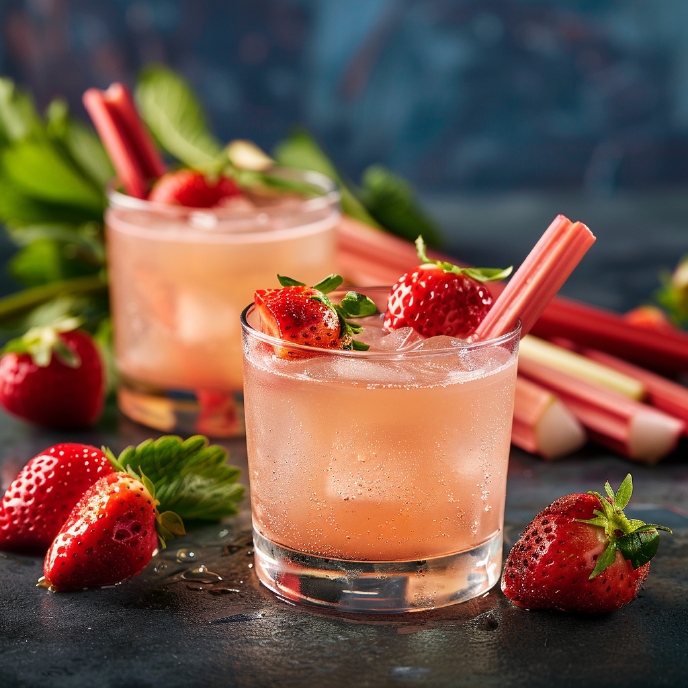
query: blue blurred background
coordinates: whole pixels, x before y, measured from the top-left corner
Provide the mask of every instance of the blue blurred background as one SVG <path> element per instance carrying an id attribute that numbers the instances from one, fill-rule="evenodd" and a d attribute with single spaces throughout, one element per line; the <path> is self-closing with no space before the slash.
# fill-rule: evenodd
<path id="1" fill-rule="evenodd" d="M 2 0 L 0 7 L 0 72 L 30 87 L 42 107 L 56 94 L 66 96 L 75 112 L 85 117 L 79 98 L 88 86 L 105 87 L 117 79 L 133 84 L 137 71 L 148 62 L 163 62 L 180 71 L 196 88 L 221 139 L 250 138 L 269 150 L 296 122 L 305 125 L 318 137 L 342 170 L 355 180 L 369 163 L 381 162 L 412 181 L 444 229 L 447 248 L 466 260 L 496 264 L 517 262 L 558 211 L 585 221 L 605 239 L 571 284 L 581 298 L 617 309 L 630 308 L 653 292 L 660 267 L 672 267 L 688 249 L 683 188 L 688 178 L 688 2 L 682 0 L 357 0 Z"/>

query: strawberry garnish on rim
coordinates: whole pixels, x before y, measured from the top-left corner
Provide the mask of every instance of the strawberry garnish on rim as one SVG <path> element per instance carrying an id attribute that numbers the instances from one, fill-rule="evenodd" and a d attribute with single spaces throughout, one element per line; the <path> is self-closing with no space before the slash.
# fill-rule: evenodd
<path id="1" fill-rule="evenodd" d="M 571 612 L 599 613 L 612 611 L 634 600 L 649 572 L 650 561 L 656 553 L 659 545 L 659 530 L 671 532 L 667 527 L 627 518 L 623 511 L 632 494 L 632 480 L 629 473 L 615 494 L 608 482 L 604 485 L 607 498 L 596 492 L 568 495 L 557 500 L 537 515 L 510 552 L 502 578 L 502 590 L 516 605 L 528 609 L 552 609 Z"/>
<path id="2" fill-rule="evenodd" d="M 416 242 L 417 253 L 422 264 L 413 271 L 402 276 L 392 289 L 388 301 L 384 324 L 387 329 L 398 329 L 404 327 L 411 327 L 420 334 L 427 337 L 443 335 L 465 338 L 474 332 L 493 304 L 492 295 L 482 283 L 504 279 L 511 274 L 512 268 L 503 269 L 479 268 L 463 268 L 446 262 L 429 260 L 423 239 L 419 236 Z"/>
<path id="3" fill-rule="evenodd" d="M 346 294 L 339 304 L 333 304 L 327 296 L 344 282 L 341 276 L 333 274 L 311 287 L 288 277 L 277 275 L 282 288 L 255 291 L 254 303 L 260 318 L 260 329 L 264 333 L 287 342 L 315 348 L 366 351 L 369 346 L 353 338 L 363 330 L 360 325 L 350 322 L 350 318 L 366 317 L 377 313 L 377 308 L 371 299 L 359 293 L 351 291 Z M 304 353 L 293 349 L 279 348 L 275 353 L 281 358 L 300 358 Z"/>
<path id="4" fill-rule="evenodd" d="M 189 207 L 206 208 L 215 207 L 225 200 L 242 195 L 241 191 L 233 179 L 225 176 L 220 176 L 214 179 L 199 171 L 188 169 L 184 169 L 165 174 L 155 184 L 148 197 L 149 201 L 159 203 Z"/>

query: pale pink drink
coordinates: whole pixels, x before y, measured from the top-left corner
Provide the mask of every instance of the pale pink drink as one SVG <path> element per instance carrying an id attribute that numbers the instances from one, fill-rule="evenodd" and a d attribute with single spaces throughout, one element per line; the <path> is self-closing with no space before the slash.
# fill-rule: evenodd
<path id="1" fill-rule="evenodd" d="M 438 607 L 469 599 L 494 586 L 500 575 L 507 465 L 509 455 L 518 344 L 518 331 L 493 340 L 472 344 L 444 337 L 422 340 L 414 333 L 405 339 L 406 332 L 385 333 L 379 315 L 357 321 L 366 327 L 358 338 L 372 345 L 368 352 L 321 351 L 285 344 L 256 331 L 257 317 L 249 307 L 244 318 L 245 409 L 257 573 L 264 584 L 286 598 L 313 602 L 351 611 L 406 611 Z M 290 361 L 275 354 L 286 347 L 300 350 L 306 357 Z M 363 289 L 383 309 L 388 290 Z"/>
<path id="2" fill-rule="evenodd" d="M 318 174 L 284 170 L 279 174 L 310 183 L 317 193 L 306 199 L 293 194 L 266 195 L 234 200 L 225 207 L 197 209 L 151 203 L 111 191 L 106 220 L 109 277 L 114 325 L 116 363 L 121 379 L 118 396 L 121 411 L 137 421 L 164 431 L 177 430 L 222 436 L 244 433 L 241 403 L 242 375 L 240 313 L 257 288 L 278 285 L 275 273 L 296 274 L 313 284 L 335 270 L 335 229 L 339 218 L 338 197 L 330 180 Z"/>

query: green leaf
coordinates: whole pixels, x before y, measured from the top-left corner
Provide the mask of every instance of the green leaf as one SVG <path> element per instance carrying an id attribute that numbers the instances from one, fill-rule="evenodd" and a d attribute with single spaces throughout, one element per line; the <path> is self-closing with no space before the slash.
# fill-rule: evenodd
<path id="1" fill-rule="evenodd" d="M 595 567 L 589 578 L 591 580 L 602 572 L 614 563 L 616 554 L 616 542 L 610 542 L 603 554 L 599 558 Z"/>
<path id="2" fill-rule="evenodd" d="M 607 519 L 603 516 L 599 516 L 595 518 L 587 520 L 579 519 L 574 519 L 578 522 L 585 523 L 589 525 L 603 527 L 605 530 L 608 523 Z"/>
<path id="3" fill-rule="evenodd" d="M 49 303 L 57 298 L 75 295 L 84 295 L 93 296 L 99 294 L 105 294 L 107 290 L 107 283 L 103 281 L 100 275 L 93 275 L 54 282 L 28 289 L 0 298 L 0 323 L 10 321 L 24 315 L 39 306 Z"/>
<path id="4" fill-rule="evenodd" d="M 142 71 L 134 94 L 142 117 L 162 147 L 178 159 L 191 167 L 207 168 L 217 166 L 221 158 L 225 158 L 223 148 L 208 129 L 202 107 L 187 82 L 174 72 L 162 66 L 149 66 Z"/>
<path id="5" fill-rule="evenodd" d="M 0 159 L 3 175 L 16 185 L 22 193 L 40 200 L 63 205 L 73 205 L 102 213 L 105 205 L 104 193 L 98 190 L 73 167 L 59 152 L 55 146 L 47 140 L 41 141 L 27 140 L 16 142 L 4 150 Z"/>
<path id="6" fill-rule="evenodd" d="M 19 227 L 27 225 L 66 223 L 73 224 L 79 224 L 94 220 L 102 224 L 103 220 L 103 207 L 97 209 L 65 204 L 55 203 L 39 199 L 31 196 L 0 171 L 0 221 L 12 227 Z"/>
<path id="7" fill-rule="evenodd" d="M 617 491 L 616 496 L 612 496 L 615 508 L 623 510 L 629 502 L 632 495 L 633 487 L 631 474 L 627 474 L 626 478 L 622 482 Z"/>
<path id="8" fill-rule="evenodd" d="M 26 246 L 11 258 L 8 264 L 10 275 L 19 282 L 27 286 L 36 286 L 59 280 L 64 277 L 60 247 L 57 242 L 47 239 L 39 239 Z"/>
<path id="9" fill-rule="evenodd" d="M 353 340 L 352 345 L 353 350 L 360 351 L 367 351 L 370 347 L 369 345 L 357 340 Z"/>
<path id="10" fill-rule="evenodd" d="M 355 318 L 371 316 L 378 312 L 376 305 L 369 297 L 354 291 L 349 291 L 341 301 L 341 306 L 347 316 Z"/>
<path id="11" fill-rule="evenodd" d="M 32 133 L 43 127 L 30 95 L 16 88 L 12 80 L 8 78 L 0 78 L 0 143 L 22 140 Z"/>
<path id="12" fill-rule="evenodd" d="M 614 509 L 612 505 L 608 502 L 606 498 L 599 493 L 595 491 L 589 491 L 589 493 L 597 497 L 600 502 L 602 508 L 605 516 L 608 520 L 612 519 L 614 515 Z"/>
<path id="13" fill-rule="evenodd" d="M 509 276 L 513 270 L 513 265 L 505 269 L 491 268 L 475 268 L 471 267 L 462 269 L 464 274 L 481 283 L 502 280 Z"/>
<path id="14" fill-rule="evenodd" d="M 351 184 L 345 183 L 333 164 L 322 149 L 308 131 L 299 127 L 291 135 L 276 146 L 273 156 L 282 166 L 319 172 L 334 180 L 340 188 L 341 194 L 341 205 L 344 213 L 364 223 L 374 227 L 381 227 L 357 198 L 355 187 Z"/>
<path id="15" fill-rule="evenodd" d="M 363 201 L 367 210 L 381 225 L 394 234 L 409 240 L 414 240 L 419 234 L 423 235 L 428 245 L 436 247 L 442 243 L 440 231 L 436 224 L 425 212 L 416 201 L 415 192 L 408 182 L 381 165 L 372 165 L 365 170 L 362 177 Z"/>
<path id="16" fill-rule="evenodd" d="M 306 286 L 305 283 L 301 282 L 285 276 L 278 275 L 277 276 L 279 282 L 283 287 L 298 286 Z"/>
<path id="17" fill-rule="evenodd" d="M 615 543 L 625 559 L 630 561 L 634 569 L 636 569 L 650 561 L 655 555 L 658 549 L 659 543 L 659 535 L 655 529 L 647 530 L 640 529 L 619 538 Z"/>
<path id="18" fill-rule="evenodd" d="M 177 537 L 185 535 L 186 533 L 182 519 L 175 512 L 167 511 L 160 514 L 158 518 L 166 530 Z"/>
<path id="19" fill-rule="evenodd" d="M 156 498 L 160 501 L 160 511 L 172 510 L 184 520 L 217 520 L 237 513 L 237 504 L 243 496 L 244 487 L 235 483 L 240 474 L 239 469 L 226 464 L 227 453 L 224 448 L 214 445 L 209 446 L 207 437 L 195 436 L 183 441 L 177 436 L 165 436 L 155 441 L 148 440 L 135 447 L 129 447 L 121 453 L 118 460 L 122 466 L 143 472 L 154 482 Z"/>
<path id="20" fill-rule="evenodd" d="M 106 379 L 106 385 L 108 394 L 114 393 L 117 387 L 118 375 L 114 355 L 114 341 L 112 320 L 109 315 L 102 319 L 98 326 L 94 335 L 94 339 L 101 353 L 102 358 L 105 363 Z"/>
<path id="21" fill-rule="evenodd" d="M 615 495 L 608 481 L 607 481 L 604 486 L 606 494 L 607 494 L 612 501 L 615 499 Z"/>
<path id="22" fill-rule="evenodd" d="M 313 286 L 313 288 L 325 294 L 330 293 L 342 284 L 343 278 L 339 275 L 335 274 L 331 274 Z"/>

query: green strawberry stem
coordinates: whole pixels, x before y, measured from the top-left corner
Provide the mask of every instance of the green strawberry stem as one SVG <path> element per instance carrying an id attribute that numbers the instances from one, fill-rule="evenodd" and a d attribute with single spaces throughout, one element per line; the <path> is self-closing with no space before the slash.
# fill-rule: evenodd
<path id="1" fill-rule="evenodd" d="M 594 510 L 595 518 L 587 520 L 575 519 L 579 522 L 603 528 L 609 541 L 608 546 L 600 557 L 589 579 L 594 578 L 615 562 L 617 548 L 625 559 L 631 561 L 634 570 L 650 561 L 656 553 L 659 545 L 659 535 L 657 531 L 661 530 L 672 533 L 669 528 L 655 524 L 648 524 L 636 519 L 628 519 L 623 512 L 631 497 L 633 488 L 631 475 L 628 474 L 615 494 L 609 483 L 605 483 L 606 498 L 594 491 L 588 492 L 599 499 L 602 510 Z"/>
<path id="2" fill-rule="evenodd" d="M 327 295 L 343 284 L 343 279 L 340 275 L 332 274 L 311 287 L 322 293 L 312 297 L 334 310 L 338 317 L 342 337 L 350 337 L 352 341 L 351 348 L 357 351 L 365 351 L 369 349 L 369 345 L 353 339 L 353 335 L 362 333 L 362 327 L 358 324 L 349 322 L 349 318 L 358 318 L 370 316 L 378 312 L 377 308 L 370 298 L 357 292 L 349 291 L 344 297 L 339 305 L 333 305 Z M 288 277 L 277 274 L 278 280 L 283 287 L 298 286 L 308 286 L 303 283 Z"/>
<path id="3" fill-rule="evenodd" d="M 513 265 L 506 269 L 488 268 L 463 268 L 450 263 L 437 260 L 432 260 L 427 257 L 425 243 L 421 235 L 415 241 L 418 256 L 424 265 L 437 266 L 445 272 L 467 276 L 478 282 L 488 282 L 502 280 L 509 276 L 513 270 Z"/>
<path id="4" fill-rule="evenodd" d="M 46 367 L 51 363 L 53 352 L 63 365 L 73 368 L 79 368 L 82 363 L 77 352 L 71 348 L 60 338 L 59 334 L 75 330 L 83 323 L 83 319 L 79 317 L 70 317 L 68 318 L 61 318 L 46 326 L 34 327 L 28 330 L 22 337 L 10 341 L 1 349 L 2 354 L 12 352 L 20 354 L 28 353 L 36 365 L 40 367 Z"/>

